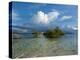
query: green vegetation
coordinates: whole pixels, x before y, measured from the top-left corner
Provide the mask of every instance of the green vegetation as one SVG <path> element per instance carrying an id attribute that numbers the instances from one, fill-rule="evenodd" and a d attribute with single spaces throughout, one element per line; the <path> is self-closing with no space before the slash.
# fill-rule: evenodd
<path id="1" fill-rule="evenodd" d="M 65 34 L 64 33 L 59 27 L 57 27 L 53 30 L 49 29 L 44 33 L 43 32 L 42 34 L 47 37 L 50 38 L 56 38 L 61 36 Z M 42 32 L 38 32 L 34 30 L 32 34 L 33 34 L 33 37 L 39 37 L 39 36 L 41 33 Z"/>
<path id="2" fill-rule="evenodd" d="M 39 37 L 40 33 L 41 32 L 33 31 L 32 35 L 33 33 L 33 37 Z"/>
<path id="3" fill-rule="evenodd" d="M 47 37 L 52 38 L 56 38 L 61 36 L 65 34 L 64 33 L 59 27 L 57 27 L 53 30 L 50 30 L 50 29 L 45 32 L 44 35 Z"/>

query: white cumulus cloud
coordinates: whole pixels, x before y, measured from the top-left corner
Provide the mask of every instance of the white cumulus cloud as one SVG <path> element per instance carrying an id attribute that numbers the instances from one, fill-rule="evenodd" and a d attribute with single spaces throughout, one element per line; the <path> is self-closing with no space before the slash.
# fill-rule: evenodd
<path id="1" fill-rule="evenodd" d="M 48 13 L 48 16 L 49 20 L 53 20 L 57 19 L 60 14 L 58 11 L 52 11 Z"/>
<path id="2" fill-rule="evenodd" d="M 61 21 L 66 20 L 72 18 L 72 16 L 63 16 L 61 19 Z"/>
<path id="3" fill-rule="evenodd" d="M 48 20 L 48 15 L 41 11 L 40 10 L 37 14 L 37 18 L 36 16 L 37 20 L 38 21 L 36 22 L 45 24 L 49 23 Z"/>
<path id="4" fill-rule="evenodd" d="M 67 25 L 67 28 L 75 30 L 78 30 L 78 26 L 75 26 Z"/>
<path id="5" fill-rule="evenodd" d="M 39 23 L 43 24 L 47 24 L 51 22 L 52 21 L 56 20 L 58 17 L 60 13 L 56 11 L 52 11 L 47 13 L 45 13 L 42 11 L 38 11 L 36 15 L 35 14 L 33 18 L 34 22 L 39 24 Z"/>

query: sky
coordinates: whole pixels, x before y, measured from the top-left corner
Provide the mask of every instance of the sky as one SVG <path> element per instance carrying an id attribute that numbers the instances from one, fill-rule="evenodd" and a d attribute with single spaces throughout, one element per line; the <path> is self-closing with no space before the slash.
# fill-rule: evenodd
<path id="1" fill-rule="evenodd" d="M 53 4 L 41 3 L 37 3 L 23 2 L 12 2 L 12 12 L 9 13 L 12 13 L 12 25 L 21 26 L 29 27 L 36 28 L 54 28 L 55 26 L 59 26 L 61 28 L 73 28 L 71 29 L 77 30 L 78 26 L 78 6 L 74 5 L 69 5 L 57 4 Z"/>

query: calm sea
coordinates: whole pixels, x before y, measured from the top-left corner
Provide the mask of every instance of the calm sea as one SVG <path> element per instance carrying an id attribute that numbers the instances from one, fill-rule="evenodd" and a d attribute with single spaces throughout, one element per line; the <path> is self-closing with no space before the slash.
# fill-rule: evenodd
<path id="1" fill-rule="evenodd" d="M 63 36 L 59 38 L 47 38 L 42 35 L 41 35 L 38 37 L 33 38 L 32 35 L 28 34 L 23 34 L 21 38 L 19 39 L 11 39 L 13 40 L 12 47 L 13 58 L 21 58 L 34 57 L 38 57 L 51 56 L 55 56 L 70 55 L 74 55 L 78 53 L 77 49 L 78 51 L 78 40 L 77 33 L 74 34 L 66 34 Z"/>

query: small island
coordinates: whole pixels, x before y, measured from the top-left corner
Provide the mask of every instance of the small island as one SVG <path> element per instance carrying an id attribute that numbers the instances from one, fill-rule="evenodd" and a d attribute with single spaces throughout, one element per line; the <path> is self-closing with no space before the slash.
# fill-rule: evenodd
<path id="1" fill-rule="evenodd" d="M 59 27 L 57 27 L 53 30 L 49 29 L 44 33 L 44 37 L 45 36 L 49 38 L 56 38 L 61 36 L 65 34 L 64 33 Z"/>
<path id="2" fill-rule="evenodd" d="M 33 37 L 39 37 L 40 33 L 41 32 L 33 31 L 32 35 L 33 33 Z"/>
<path id="3" fill-rule="evenodd" d="M 59 27 L 54 28 L 56 29 L 49 29 L 45 32 L 41 33 L 43 32 L 33 31 L 33 33 L 32 33 L 34 37 L 39 37 L 40 34 L 42 34 L 46 37 L 51 38 L 57 38 L 65 34 L 64 33 Z"/>

